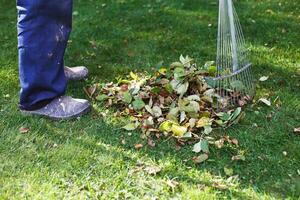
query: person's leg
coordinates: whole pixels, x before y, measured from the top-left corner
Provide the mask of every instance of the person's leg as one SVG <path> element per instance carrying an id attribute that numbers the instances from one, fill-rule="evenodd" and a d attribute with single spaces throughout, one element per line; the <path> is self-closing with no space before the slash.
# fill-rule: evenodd
<path id="1" fill-rule="evenodd" d="M 33 115 L 44 116 L 49 118 L 58 120 L 65 119 L 71 119 L 82 115 L 89 111 L 90 105 L 87 100 L 80 99 L 76 99 L 66 96 L 61 96 L 65 93 L 67 77 L 65 75 L 64 61 L 63 59 L 72 24 L 72 0 L 17 0 L 18 18 L 18 36 L 19 64 L 21 88 L 20 97 L 20 108 L 23 113 Z M 77 71 L 73 69 L 79 75 L 84 75 L 77 67 Z M 80 68 L 82 72 L 85 68 Z"/>
<path id="2" fill-rule="evenodd" d="M 18 38 L 19 62 L 21 89 L 20 98 L 20 108 L 23 110 L 34 110 L 42 107 L 53 99 L 64 94 L 66 87 L 66 80 L 64 72 L 64 63 L 63 59 L 72 24 L 72 0 L 17 0 L 18 18 Z"/>

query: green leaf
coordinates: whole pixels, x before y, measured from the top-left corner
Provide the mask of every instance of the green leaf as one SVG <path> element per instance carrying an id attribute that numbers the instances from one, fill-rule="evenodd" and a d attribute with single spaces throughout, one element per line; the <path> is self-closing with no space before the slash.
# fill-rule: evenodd
<path id="1" fill-rule="evenodd" d="M 151 92 L 155 94 L 159 94 L 161 90 L 161 88 L 157 87 L 153 87 L 151 90 Z"/>
<path id="2" fill-rule="evenodd" d="M 166 119 L 176 122 L 178 121 L 179 108 L 177 107 L 173 108 L 171 108 L 167 116 L 166 115 Z"/>
<path id="3" fill-rule="evenodd" d="M 234 82 L 230 83 L 231 88 L 237 91 L 242 91 L 246 88 L 245 87 L 242 81 L 236 80 L 237 81 L 232 81 Z"/>
<path id="4" fill-rule="evenodd" d="M 175 68 L 174 73 L 174 78 L 177 80 L 182 80 L 182 77 L 183 79 L 185 75 L 185 71 L 184 68 L 180 67 L 176 67 L 178 68 Z"/>
<path id="5" fill-rule="evenodd" d="M 128 131 L 132 131 L 136 129 L 138 128 L 136 127 L 138 127 L 136 123 L 130 123 L 125 126 L 123 127 L 122 128 Z"/>
<path id="6" fill-rule="evenodd" d="M 224 171 L 227 176 L 232 176 L 233 174 L 233 169 L 231 168 L 224 167 Z"/>
<path id="7" fill-rule="evenodd" d="M 95 98 L 99 101 L 104 101 L 109 98 L 108 97 L 108 96 L 104 94 L 101 94 L 99 95 Z"/>
<path id="8" fill-rule="evenodd" d="M 169 83 L 172 85 L 173 91 L 174 89 L 177 93 L 178 94 L 182 96 L 187 92 L 189 86 L 189 82 L 181 83 L 178 81 L 174 79 L 175 80 L 173 80 Z"/>
<path id="9" fill-rule="evenodd" d="M 231 119 L 231 115 L 227 113 L 221 112 L 216 114 L 221 120 L 225 121 L 229 121 Z"/>
<path id="10" fill-rule="evenodd" d="M 209 144 L 207 140 L 202 139 L 197 143 L 195 144 L 193 148 L 193 152 L 199 153 L 199 152 L 203 151 L 205 153 L 209 153 Z"/>
<path id="11" fill-rule="evenodd" d="M 208 126 L 204 126 L 204 134 L 206 134 L 207 135 L 211 133 L 213 129 L 212 128 L 209 124 Z"/>
<path id="12" fill-rule="evenodd" d="M 160 107 L 158 106 L 154 106 L 152 109 L 153 114 L 155 117 L 159 117 L 162 116 L 162 111 Z"/>
<path id="13" fill-rule="evenodd" d="M 215 61 L 207 61 L 204 66 L 205 69 L 207 69 L 213 65 L 214 65 Z"/>
<path id="14" fill-rule="evenodd" d="M 135 99 L 137 100 L 133 101 L 132 105 L 133 105 L 134 110 L 137 110 L 135 111 L 140 110 L 145 107 L 145 104 L 143 100 L 141 99 Z"/>
<path id="15" fill-rule="evenodd" d="M 151 107 L 149 106 L 151 105 L 146 105 L 145 108 L 151 115 L 153 115 L 153 111 Z"/>
<path id="16" fill-rule="evenodd" d="M 132 101 L 132 96 L 131 95 L 128 91 L 123 94 L 123 98 L 124 102 L 128 103 L 129 105 Z"/>
<path id="17" fill-rule="evenodd" d="M 165 90 L 166 88 L 167 92 L 172 93 L 173 91 L 172 85 L 169 83 L 165 85 Z"/>
<path id="18" fill-rule="evenodd" d="M 160 68 L 158 72 L 161 74 L 165 75 L 167 72 L 167 68 Z"/>
<path id="19" fill-rule="evenodd" d="M 242 107 L 240 107 L 236 108 L 236 109 L 232 114 L 230 118 L 231 121 L 235 120 L 240 114 L 242 109 L 240 108 Z"/>
<path id="20" fill-rule="evenodd" d="M 181 63 L 179 62 L 175 62 L 171 64 L 170 67 L 173 68 L 179 67 L 183 67 L 185 66 Z"/>
<path id="21" fill-rule="evenodd" d="M 213 76 L 212 77 L 216 76 L 217 72 L 217 67 L 215 66 L 210 66 L 208 69 L 209 76 Z"/>

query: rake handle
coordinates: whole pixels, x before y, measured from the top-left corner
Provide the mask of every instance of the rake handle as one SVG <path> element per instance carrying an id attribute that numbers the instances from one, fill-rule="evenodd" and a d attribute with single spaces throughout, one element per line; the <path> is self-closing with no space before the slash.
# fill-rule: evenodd
<path id="1" fill-rule="evenodd" d="M 238 61 L 237 44 L 236 33 L 236 29 L 234 21 L 233 6 L 232 0 L 227 0 L 228 8 L 228 12 L 230 28 L 232 44 L 232 54 L 233 68 L 233 72 L 237 71 L 238 69 Z"/>

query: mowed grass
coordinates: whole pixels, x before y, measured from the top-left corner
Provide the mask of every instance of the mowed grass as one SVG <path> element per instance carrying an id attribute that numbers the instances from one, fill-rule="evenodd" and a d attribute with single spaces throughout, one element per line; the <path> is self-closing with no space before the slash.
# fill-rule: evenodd
<path id="1" fill-rule="evenodd" d="M 300 199 L 300 136 L 293 133 L 293 129 L 300 126 L 300 76 L 299 72 L 300 64 L 300 4 L 293 0 L 271 0 L 259 1 L 255 0 L 235 1 L 250 51 L 256 79 L 263 75 L 270 77 L 268 81 L 258 84 L 257 97 L 266 97 L 282 105 L 277 108 L 274 103 L 270 108 L 259 103 L 246 108 L 246 118 L 239 124 L 229 129 L 215 131 L 216 136 L 228 135 L 239 140 L 240 147 L 225 146 L 221 149 L 211 148 L 210 159 L 203 164 L 197 165 L 192 163 L 192 146 L 186 146 L 177 152 L 174 140 L 155 140 L 156 146 L 152 148 L 148 146 L 146 140 L 140 138 L 138 130 L 130 136 L 119 128 L 122 124 L 101 119 L 95 111 L 75 121 L 61 122 L 53 122 L 49 120 L 22 116 L 17 109 L 19 87 L 18 76 L 15 2 L 10 0 L 0 0 L 0 176 L 0 199 L 171 199 Z M 195 0 L 75 0 L 74 5 L 74 27 L 67 52 L 65 61 L 68 66 L 87 65 L 91 72 L 89 80 L 69 84 L 68 94 L 77 97 L 86 98 L 82 88 L 92 83 L 112 81 L 132 70 L 142 71 L 149 70 L 162 60 L 166 64 L 178 59 L 181 54 L 192 56 L 199 63 L 215 59 L 218 4 L 214 1 Z M 150 175 L 138 167 L 142 166 L 159 166 L 162 170 L 156 175 Z M 231 157 L 242 151 L 246 157 L 246 161 L 231 161 Z M 233 169 L 233 175 L 239 175 L 237 180 L 229 180 L 223 168 Z M 29 127 L 30 131 L 24 135 L 19 132 L 19 127 Z M 133 147 L 137 143 L 141 143 L 145 146 L 138 151 Z M 168 183 L 173 180 L 178 182 L 179 186 L 172 188 Z M 224 190 L 216 188 L 216 182 L 227 186 Z"/>

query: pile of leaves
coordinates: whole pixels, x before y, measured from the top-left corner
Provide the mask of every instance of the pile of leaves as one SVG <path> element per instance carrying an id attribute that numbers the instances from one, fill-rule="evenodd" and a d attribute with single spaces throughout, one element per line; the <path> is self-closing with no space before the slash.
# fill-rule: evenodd
<path id="1" fill-rule="evenodd" d="M 216 72 L 216 68 L 213 64 L 213 62 L 209 62 L 199 68 L 192 58 L 180 56 L 180 62 L 174 62 L 168 67 L 160 67 L 151 74 L 143 73 L 135 73 L 131 72 L 126 78 L 120 78 L 115 82 L 98 85 L 98 92 L 94 95 L 96 100 L 103 102 L 109 108 L 113 107 L 117 110 L 116 115 L 120 117 L 128 117 L 128 123 L 123 128 L 129 131 L 140 129 L 145 136 L 149 136 L 153 134 L 158 137 L 165 135 L 172 136 L 182 142 L 199 140 L 194 147 L 193 151 L 204 153 L 200 159 L 207 159 L 208 150 L 208 145 L 212 142 L 213 138 L 209 136 L 214 127 L 227 127 L 239 121 L 245 115 L 241 111 L 241 107 L 223 112 L 215 112 L 216 105 L 224 99 L 218 95 L 216 90 L 206 81 L 206 77 L 213 76 Z"/>

